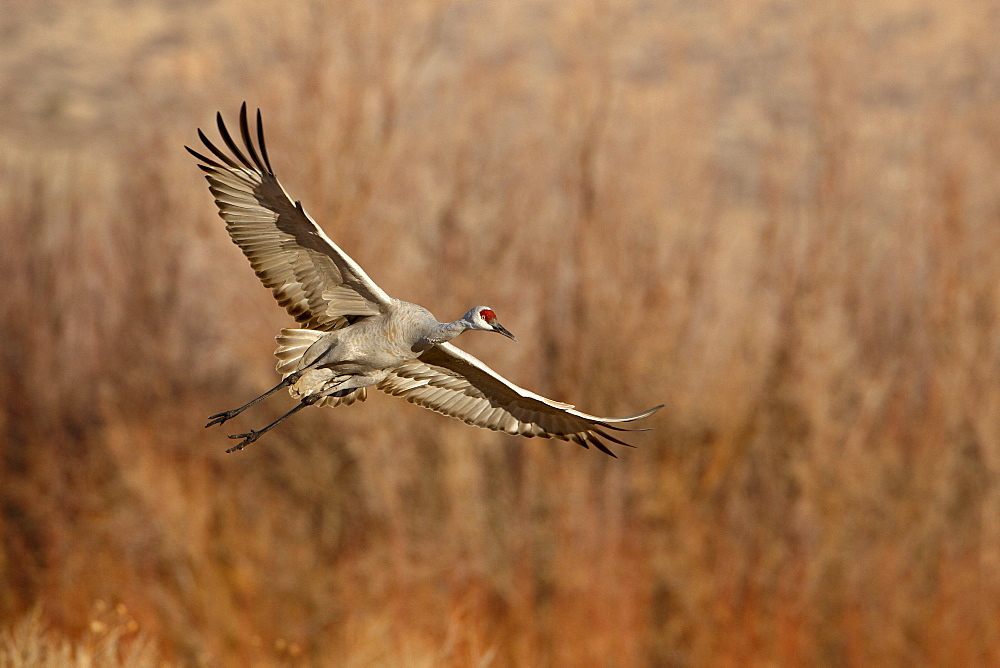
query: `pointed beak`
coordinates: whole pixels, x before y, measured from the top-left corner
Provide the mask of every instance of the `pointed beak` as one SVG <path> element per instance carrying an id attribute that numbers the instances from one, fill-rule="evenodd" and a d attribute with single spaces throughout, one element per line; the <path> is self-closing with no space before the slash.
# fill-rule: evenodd
<path id="1" fill-rule="evenodd" d="M 515 336 L 501 325 L 500 323 L 494 322 L 492 326 L 494 332 L 501 334 L 507 337 L 516 342 L 518 341 Z"/>

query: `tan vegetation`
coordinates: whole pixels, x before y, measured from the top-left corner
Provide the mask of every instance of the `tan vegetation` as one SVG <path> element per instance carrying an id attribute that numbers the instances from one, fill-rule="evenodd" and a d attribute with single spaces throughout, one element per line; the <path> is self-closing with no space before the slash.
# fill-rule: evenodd
<path id="1" fill-rule="evenodd" d="M 104 668 L 164 668 L 170 664 L 158 660 L 156 650 L 147 638 L 138 633 L 138 623 L 128 615 L 127 607 L 120 603 L 112 611 L 104 601 L 96 601 L 88 628 L 80 641 L 73 643 L 46 628 L 42 611 L 37 607 L 0 635 L 0 668 L 89 668 L 97 666 Z"/>
<path id="2" fill-rule="evenodd" d="M 127 606 L 128 622 L 110 651 L 119 661 L 220 665 L 468 666 L 1000 665 L 1000 16 L 991 2 L 891 0 L 879 3 L 438 1 L 47 3 L 14 0 L 0 19 L 0 264 L 5 280 L 0 308 L 0 625 L 6 662 L 15 638 L 91 654 L 95 601 Z M 473 303 L 490 303 L 521 343 L 470 334 L 461 344 L 522 385 L 594 412 L 614 415 L 667 403 L 619 462 L 567 444 L 494 435 L 382 396 L 349 408 L 307 410 L 237 456 L 219 431 L 201 429 L 207 415 L 239 404 L 275 382 L 272 335 L 289 323 L 228 240 L 200 174 L 182 148 L 219 108 L 232 118 L 243 99 L 264 110 L 271 159 L 283 183 L 386 291 L 454 319 Z M 260 426 L 291 406 L 280 397 L 241 417 L 237 426 Z"/>

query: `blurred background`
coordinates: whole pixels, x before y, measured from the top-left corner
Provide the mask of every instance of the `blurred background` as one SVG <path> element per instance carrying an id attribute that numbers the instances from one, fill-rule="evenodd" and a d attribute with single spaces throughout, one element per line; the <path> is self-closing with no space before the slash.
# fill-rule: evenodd
<path id="1" fill-rule="evenodd" d="M 0 22 L 0 515 L 0 664 L 28 656 L 38 664 L 448 666 L 1000 665 L 1000 4 L 975 0 L 653 2 L 493 0 L 256 2 L 7 0 Z M 598 414 L 619 415 L 666 403 L 617 460 L 568 444 L 481 431 L 381 394 L 353 407 L 305 411 L 240 454 L 226 455 L 225 431 L 261 426 L 292 406 L 287 395 L 272 399 L 222 429 L 203 430 L 208 415 L 240 404 L 276 382 L 273 335 L 290 323 L 229 240 L 195 161 L 182 150 L 201 126 L 213 137 L 217 109 L 234 123 L 241 101 L 263 110 L 271 159 L 283 184 L 386 291 L 453 320 L 474 303 L 490 303 L 520 340 L 465 336 L 460 345 L 525 387 Z"/>

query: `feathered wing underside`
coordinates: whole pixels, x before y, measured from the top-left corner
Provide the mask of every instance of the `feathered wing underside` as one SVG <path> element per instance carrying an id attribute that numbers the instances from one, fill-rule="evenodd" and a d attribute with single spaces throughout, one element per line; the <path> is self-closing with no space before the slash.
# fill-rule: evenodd
<path id="1" fill-rule="evenodd" d="M 576 410 L 570 405 L 551 400 L 519 387 L 505 379 L 475 357 L 446 342 L 431 347 L 418 358 L 400 366 L 378 385 L 379 389 L 413 403 L 461 420 L 471 425 L 531 437 L 556 438 L 577 443 L 585 447 L 593 446 L 614 457 L 602 440 L 630 445 L 609 434 L 607 430 L 628 431 L 615 425 L 647 417 L 663 406 L 657 406 L 634 416 L 619 418 L 593 416 Z"/>
<path id="2" fill-rule="evenodd" d="M 257 147 L 250 136 L 245 102 L 240 112 L 240 130 L 247 157 L 231 137 L 219 114 L 217 118 L 219 133 L 232 155 L 219 149 L 199 130 L 199 137 L 214 157 L 208 157 L 187 147 L 188 151 L 198 159 L 232 240 L 240 247 L 263 284 L 271 290 L 275 298 L 298 322 L 311 329 L 329 331 L 343 327 L 358 318 L 377 314 L 390 305 L 391 298 L 374 283 L 358 265 L 331 240 L 304 210 L 299 202 L 293 202 L 275 177 L 267 155 L 260 112 L 257 112 Z"/>

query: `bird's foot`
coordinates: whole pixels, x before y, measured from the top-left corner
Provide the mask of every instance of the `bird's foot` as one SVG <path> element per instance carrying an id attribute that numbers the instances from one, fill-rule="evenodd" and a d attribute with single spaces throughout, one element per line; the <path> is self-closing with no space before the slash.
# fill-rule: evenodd
<path id="1" fill-rule="evenodd" d="M 218 424 L 222 424 L 240 413 L 240 410 L 230 410 L 209 416 L 209 421 L 205 426 L 205 428 Z"/>
<path id="2" fill-rule="evenodd" d="M 244 449 L 246 446 L 255 441 L 265 432 L 252 430 L 251 431 L 244 433 L 228 435 L 228 438 L 233 439 L 243 439 L 240 443 L 226 450 L 226 453 L 230 453 Z"/>

